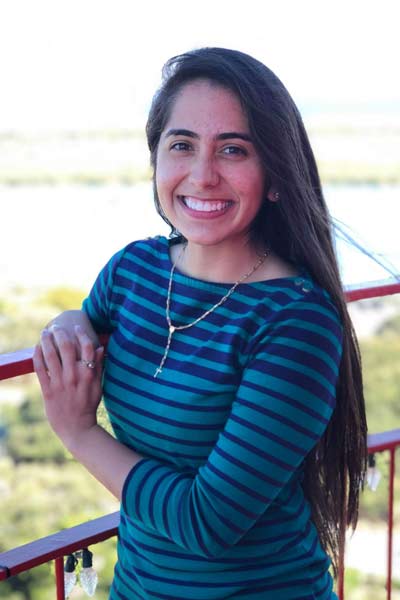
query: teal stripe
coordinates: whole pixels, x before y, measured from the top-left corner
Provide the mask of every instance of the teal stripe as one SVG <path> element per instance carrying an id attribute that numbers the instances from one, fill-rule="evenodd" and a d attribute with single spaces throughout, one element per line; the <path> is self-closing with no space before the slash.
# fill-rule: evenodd
<path id="1" fill-rule="evenodd" d="M 286 348 L 296 348 L 300 350 L 303 350 L 308 353 L 317 356 L 328 365 L 333 372 L 337 372 L 337 362 L 324 350 L 319 347 L 318 352 L 315 351 L 315 347 L 303 341 L 286 337 L 284 336 L 280 336 L 275 338 L 274 339 L 274 344 L 279 344 Z"/>
<path id="2" fill-rule="evenodd" d="M 306 375 L 310 378 L 317 381 L 328 390 L 330 394 L 334 395 L 335 391 L 335 386 L 320 373 L 314 369 L 308 367 L 302 363 L 298 363 L 292 360 L 276 355 L 268 355 L 261 352 L 258 356 L 258 360 L 261 364 L 263 360 L 269 363 L 275 364 L 283 367 L 287 367 L 291 370 L 296 371 L 301 375 Z M 315 352 L 314 356 L 318 356 Z"/>

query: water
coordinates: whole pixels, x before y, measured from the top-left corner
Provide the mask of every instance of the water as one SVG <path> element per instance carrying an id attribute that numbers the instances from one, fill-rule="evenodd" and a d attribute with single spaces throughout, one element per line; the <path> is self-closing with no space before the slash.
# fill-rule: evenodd
<path id="1" fill-rule="evenodd" d="M 382 185 L 378 186 L 364 185 L 357 186 L 326 186 L 325 191 L 326 197 L 332 216 L 346 225 L 346 231 L 366 248 L 375 253 L 380 260 L 392 266 L 392 270 L 400 275 L 400 246 L 399 242 L 400 204 L 400 185 Z M 349 284 L 384 279 L 388 277 L 388 272 L 351 245 L 338 239 L 337 244 L 338 257 L 344 283 Z"/>
<path id="2" fill-rule="evenodd" d="M 132 240 L 159 234 L 168 234 L 168 227 L 155 212 L 150 184 L 144 183 L 131 187 L 118 185 L 112 186 L 62 186 L 4 187 L 0 188 L 2 215 L 0 227 L 0 287 L 19 284 L 23 287 L 65 285 L 88 289 L 101 268 L 111 255 Z M 325 193 L 333 216 L 347 224 L 368 247 L 390 259 L 400 273 L 400 251 L 398 225 L 400 221 L 400 186 L 366 186 L 326 186 Z M 348 245 L 340 242 L 337 247 L 345 284 L 386 278 L 388 273 Z"/>

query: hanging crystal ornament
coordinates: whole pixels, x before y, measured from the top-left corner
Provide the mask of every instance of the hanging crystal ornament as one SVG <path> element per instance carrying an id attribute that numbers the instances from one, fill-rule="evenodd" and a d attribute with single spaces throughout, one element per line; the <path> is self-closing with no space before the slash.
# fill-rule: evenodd
<path id="1" fill-rule="evenodd" d="M 76 583 L 76 576 L 75 569 L 77 562 L 77 560 L 73 554 L 70 554 L 67 558 L 64 567 L 64 581 L 65 597 L 68 598 L 74 587 Z"/>
<path id="2" fill-rule="evenodd" d="M 93 554 L 86 547 L 82 552 L 82 569 L 80 572 L 80 583 L 82 587 L 88 596 L 93 596 L 96 590 L 97 585 L 98 581 L 98 576 L 92 565 L 92 558 Z"/>
<path id="3" fill-rule="evenodd" d="M 373 491 L 376 491 L 377 488 L 381 479 L 381 474 L 377 467 L 376 468 L 376 463 L 375 454 L 369 454 L 368 459 L 368 465 L 367 474 L 366 478 L 368 487 Z"/>

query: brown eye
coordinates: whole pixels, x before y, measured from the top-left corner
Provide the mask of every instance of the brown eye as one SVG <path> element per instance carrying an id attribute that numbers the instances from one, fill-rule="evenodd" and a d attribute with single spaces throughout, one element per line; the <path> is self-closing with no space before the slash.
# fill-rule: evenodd
<path id="1" fill-rule="evenodd" d="M 230 145 L 223 148 L 223 153 L 229 155 L 236 156 L 234 155 L 243 156 L 247 156 L 247 151 L 241 147 L 237 146 Z"/>
<path id="2" fill-rule="evenodd" d="M 175 143 L 171 145 L 171 150 L 182 151 L 187 151 L 191 149 L 190 144 L 189 144 L 186 142 L 178 141 L 180 142 L 175 142 Z"/>

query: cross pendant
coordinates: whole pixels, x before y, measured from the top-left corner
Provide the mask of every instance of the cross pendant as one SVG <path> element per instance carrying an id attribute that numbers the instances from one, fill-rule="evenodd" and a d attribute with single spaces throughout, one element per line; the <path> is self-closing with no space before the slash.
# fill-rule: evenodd
<path id="1" fill-rule="evenodd" d="M 170 325 L 168 331 L 168 338 L 163 358 L 162 359 L 160 365 L 157 369 L 153 377 L 157 377 L 159 373 L 161 373 L 163 367 L 167 357 L 169 350 L 171 342 L 172 336 L 176 330 L 176 329 L 177 328 L 172 325 Z"/>

